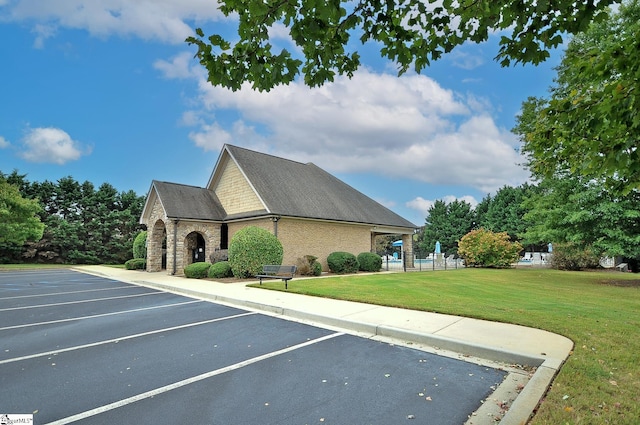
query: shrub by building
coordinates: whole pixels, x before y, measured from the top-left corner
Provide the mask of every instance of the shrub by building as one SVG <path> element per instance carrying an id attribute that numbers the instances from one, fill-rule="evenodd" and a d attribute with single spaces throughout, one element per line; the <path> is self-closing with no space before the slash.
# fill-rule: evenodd
<path id="1" fill-rule="evenodd" d="M 226 261 L 220 261 L 211 265 L 208 271 L 208 278 L 225 278 L 232 277 L 233 275 L 230 264 Z"/>
<path id="2" fill-rule="evenodd" d="M 359 264 L 356 256 L 352 254 L 347 252 L 338 251 L 330 254 L 327 258 L 327 262 L 329 267 L 332 272 L 340 274 L 351 273 L 356 273 L 359 269 Z"/>
<path id="3" fill-rule="evenodd" d="M 322 265 L 317 261 L 317 257 L 312 255 L 304 255 L 306 256 L 297 259 L 296 264 L 296 269 L 298 274 L 304 276 L 320 276 L 322 273 Z"/>
<path id="4" fill-rule="evenodd" d="M 382 258 L 375 253 L 369 252 L 363 252 L 356 256 L 359 264 L 359 268 L 361 271 L 372 272 L 377 272 L 381 270 L 382 266 Z"/>
<path id="5" fill-rule="evenodd" d="M 136 236 L 133 243 L 133 259 L 142 259 L 146 258 L 146 247 L 147 231 L 140 231 Z"/>
<path id="6" fill-rule="evenodd" d="M 189 265 L 184 268 L 184 273 L 185 277 L 190 278 L 194 278 L 198 279 L 207 277 L 209 268 L 211 267 L 211 263 L 205 262 L 197 262 Z"/>
<path id="7" fill-rule="evenodd" d="M 278 265 L 282 264 L 283 254 L 283 248 L 281 243 L 275 235 L 264 229 L 256 226 L 248 226 L 235 233 L 230 242 L 228 251 L 229 261 L 233 275 L 239 278 L 245 278 L 254 276 L 260 274 L 264 265 Z"/>
<path id="8" fill-rule="evenodd" d="M 146 260 L 143 258 L 135 258 L 129 260 L 125 262 L 125 268 L 128 270 L 142 270 L 146 268 Z"/>

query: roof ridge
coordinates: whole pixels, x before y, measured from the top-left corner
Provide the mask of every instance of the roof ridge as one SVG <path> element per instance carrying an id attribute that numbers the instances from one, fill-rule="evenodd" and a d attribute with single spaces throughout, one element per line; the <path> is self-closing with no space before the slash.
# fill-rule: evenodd
<path id="1" fill-rule="evenodd" d="M 182 183 L 168 182 L 169 181 L 155 180 L 154 178 L 153 182 L 154 184 L 157 183 L 161 183 L 175 185 L 194 188 L 200 189 L 204 189 L 210 191 L 210 190 L 205 187 L 192 185 Z"/>
<path id="2" fill-rule="evenodd" d="M 234 145 L 227 144 L 226 146 L 229 148 L 242 150 L 258 155 L 263 156 L 267 156 L 280 161 L 286 161 L 294 163 L 300 165 L 308 165 L 313 163 L 306 163 L 288 158 L 281 157 L 274 154 L 261 152 L 254 150 Z"/>

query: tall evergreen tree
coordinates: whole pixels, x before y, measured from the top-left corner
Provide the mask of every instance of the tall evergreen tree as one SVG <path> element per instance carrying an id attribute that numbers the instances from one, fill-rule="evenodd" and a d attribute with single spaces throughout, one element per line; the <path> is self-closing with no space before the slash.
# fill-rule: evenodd
<path id="1" fill-rule="evenodd" d="M 464 201 L 456 200 L 448 204 L 441 200 L 436 200 L 431 208 L 429 208 L 424 228 L 419 238 L 419 247 L 423 253 L 431 253 L 435 251 L 436 242 L 440 242 L 441 252 L 448 254 L 456 254 L 459 240 L 472 229 L 475 221 L 475 214 L 470 204 Z"/>

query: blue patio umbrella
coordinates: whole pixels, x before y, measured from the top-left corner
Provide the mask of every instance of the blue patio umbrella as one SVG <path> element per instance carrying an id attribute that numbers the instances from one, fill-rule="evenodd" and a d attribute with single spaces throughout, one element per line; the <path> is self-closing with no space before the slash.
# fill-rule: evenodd
<path id="1" fill-rule="evenodd" d="M 436 254 L 440 254 L 441 252 L 441 245 L 439 241 L 437 241 L 435 245 L 435 252 Z"/>
<path id="2" fill-rule="evenodd" d="M 398 240 L 394 242 L 393 241 L 392 246 L 402 246 L 403 244 L 402 240 Z"/>

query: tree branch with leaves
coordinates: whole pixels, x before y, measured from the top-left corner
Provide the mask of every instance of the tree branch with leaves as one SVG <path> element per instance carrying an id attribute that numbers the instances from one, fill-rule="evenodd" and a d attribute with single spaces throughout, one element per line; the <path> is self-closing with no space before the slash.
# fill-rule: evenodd
<path id="1" fill-rule="evenodd" d="M 337 75 L 352 76 L 361 65 L 360 56 L 351 37 L 357 37 L 362 45 L 371 42 L 379 44 L 381 56 L 395 62 L 400 76 L 412 68 L 418 73 L 431 63 L 467 41 L 478 43 L 488 40 L 490 34 L 498 31 L 501 35 L 496 59 L 503 66 L 520 63 L 538 64 L 549 57 L 549 51 L 563 43 L 563 34 L 575 34 L 586 29 L 590 22 L 606 18 L 606 8 L 613 0 L 594 1 L 590 0 L 575 1 L 559 0 L 541 2 L 533 0 L 437 0 L 360 0 L 355 2 L 344 0 L 223 0 L 219 9 L 227 16 L 238 15 L 237 33 L 240 38 L 233 44 L 218 33 L 208 37 L 200 27 L 186 42 L 197 47 L 196 56 L 208 72 L 208 79 L 211 84 L 237 90 L 247 81 L 254 89 L 268 91 L 278 85 L 291 83 L 300 74 L 306 84 L 312 88 L 334 80 Z M 300 58 L 286 49 L 274 51 L 270 29 L 277 25 L 286 26 L 293 42 L 301 52 Z"/>

